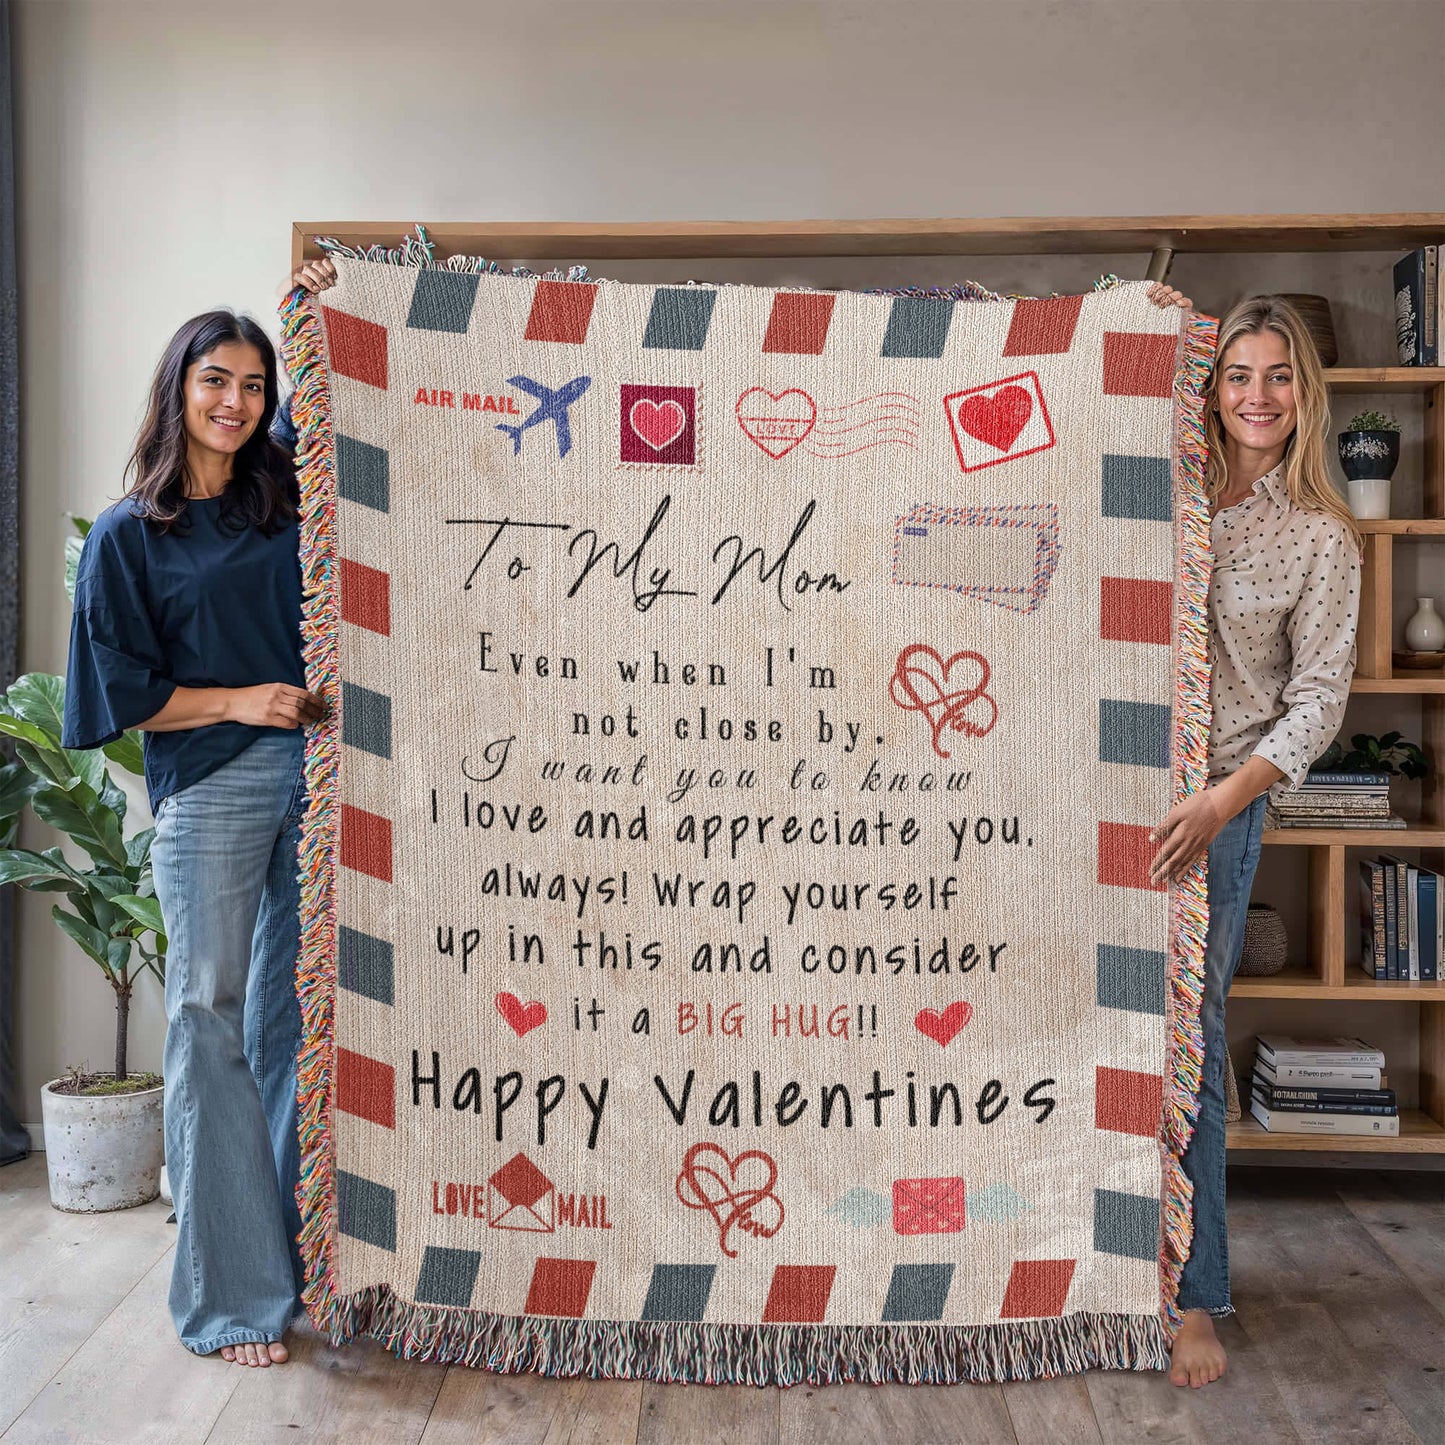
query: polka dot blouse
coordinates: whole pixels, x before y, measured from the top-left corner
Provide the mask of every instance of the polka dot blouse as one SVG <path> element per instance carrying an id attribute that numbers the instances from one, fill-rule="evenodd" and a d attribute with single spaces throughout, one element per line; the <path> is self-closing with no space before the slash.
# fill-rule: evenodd
<path id="1" fill-rule="evenodd" d="M 1235 772 L 1252 754 L 1262 756 L 1286 774 L 1290 786 L 1297 786 L 1340 729 L 1355 665 L 1355 640 L 1360 597 L 1361 561 L 1348 529 L 1334 517 L 1295 506 L 1288 495 L 1282 465 L 1256 481 L 1249 498 L 1217 512 L 1210 523 L 1214 562 L 1210 593 L 1212 671 L 1209 776 L 1214 781 Z"/>

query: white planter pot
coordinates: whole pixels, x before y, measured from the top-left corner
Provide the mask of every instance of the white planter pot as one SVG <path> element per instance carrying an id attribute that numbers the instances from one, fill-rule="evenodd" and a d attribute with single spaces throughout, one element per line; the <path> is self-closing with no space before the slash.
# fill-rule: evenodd
<path id="1" fill-rule="evenodd" d="M 42 1089 L 42 1112 L 52 1206 L 66 1212 L 100 1212 L 142 1205 L 156 1198 L 164 1151 L 162 1085 L 130 1095 L 77 1096 L 55 1092 L 56 1080 Z"/>
<path id="2" fill-rule="evenodd" d="M 1390 480 L 1386 478 L 1367 478 L 1363 479 L 1350 479 L 1347 484 L 1350 508 L 1357 519 L 1388 519 L 1390 502 Z"/>

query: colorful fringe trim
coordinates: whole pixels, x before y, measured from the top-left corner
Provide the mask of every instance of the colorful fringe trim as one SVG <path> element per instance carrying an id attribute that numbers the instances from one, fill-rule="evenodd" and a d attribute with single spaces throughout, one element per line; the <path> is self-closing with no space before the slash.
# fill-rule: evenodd
<path id="1" fill-rule="evenodd" d="M 303 1298 L 316 1327 L 338 1341 L 352 1333 L 342 1321 L 346 1311 L 335 1292 L 332 1252 L 336 1226 L 336 1191 L 331 1126 L 336 939 L 334 858 L 339 829 L 339 582 L 336 564 L 336 496 L 335 455 L 321 321 L 305 292 L 296 290 L 282 303 L 282 356 L 294 384 L 292 418 L 298 434 L 297 471 L 300 494 L 300 554 L 303 588 L 302 640 L 308 687 L 329 703 L 328 713 L 308 734 L 305 761 L 309 800 L 300 842 L 300 948 L 297 965 L 297 988 L 302 1017 L 302 1045 L 297 1064 L 301 1166 L 297 1194 L 301 1218 L 299 1246 L 308 1283 Z"/>
<path id="2" fill-rule="evenodd" d="M 300 439 L 296 456 L 301 505 L 302 633 L 308 687 L 328 700 L 329 713 L 308 735 L 305 766 L 310 799 L 300 841 L 301 940 L 296 971 L 304 1041 L 298 1060 L 300 1250 L 308 1281 L 302 1297 L 314 1326 L 337 1346 L 367 1334 L 406 1359 L 462 1363 L 499 1372 L 769 1386 L 847 1382 L 928 1384 L 1010 1382 L 1096 1369 L 1162 1370 L 1168 1367 L 1180 1273 L 1192 1242 L 1191 1186 L 1180 1165 L 1197 1117 L 1203 1046 L 1199 1020 L 1208 903 L 1204 866 L 1197 864 L 1173 892 L 1167 1018 L 1170 1037 L 1161 1146 L 1165 1179 L 1160 1261 L 1161 1311 L 1157 1316 L 1089 1313 L 977 1326 L 762 1326 L 539 1318 L 433 1307 L 400 1300 L 385 1286 L 372 1286 L 343 1298 L 337 1291 L 334 1254 L 337 1200 L 331 1113 L 337 930 L 334 869 L 339 827 L 339 579 L 336 564 L 335 450 L 322 325 L 310 297 L 297 289 L 281 304 L 282 355 L 295 387 L 291 414 Z M 1211 560 L 1204 468 L 1203 400 L 1217 336 L 1217 321 L 1191 313 L 1183 332 L 1175 392 L 1174 472 L 1178 502 L 1176 617 L 1177 661 L 1172 778 L 1175 799 L 1199 790 L 1206 782 L 1209 721 L 1208 590 Z M 316 238 L 327 254 L 409 267 L 531 276 L 537 273 L 474 257 L 436 259 L 434 246 L 420 225 L 399 247 L 350 248 L 331 238 Z M 889 289 L 874 294 L 921 295 L 957 300 L 1011 300 L 968 280 L 950 287 Z M 583 266 L 544 273 L 547 279 L 592 280 Z M 1108 274 L 1095 283 L 1095 292 L 1122 284 Z"/>
<path id="3" fill-rule="evenodd" d="M 1210 720 L 1210 675 L 1208 593 L 1212 567 L 1209 514 L 1204 485 L 1207 445 L 1203 415 L 1205 391 L 1216 348 L 1218 323 L 1214 318 L 1190 312 L 1181 333 L 1174 399 L 1173 471 L 1176 503 L 1175 686 L 1171 756 L 1172 797 L 1176 803 L 1206 787 Z M 1192 1242 L 1192 1185 L 1181 1164 L 1197 1119 L 1204 1050 L 1200 1020 L 1208 917 L 1207 867 L 1203 858 L 1172 888 L 1166 1014 L 1169 1042 L 1160 1146 L 1163 1175 L 1160 1268 L 1162 1309 L 1172 1332 L 1182 1321 L 1176 1305 L 1180 1279 Z"/>

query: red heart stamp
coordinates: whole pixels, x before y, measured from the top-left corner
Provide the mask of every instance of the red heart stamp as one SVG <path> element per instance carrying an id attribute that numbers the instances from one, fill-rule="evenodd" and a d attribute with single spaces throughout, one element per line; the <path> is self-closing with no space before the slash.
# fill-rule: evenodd
<path id="1" fill-rule="evenodd" d="M 547 1009 L 543 1003 L 534 1000 L 523 1003 L 511 992 L 499 992 L 495 998 L 495 1005 L 499 1013 L 519 1038 L 545 1022 L 547 1018 Z"/>
<path id="2" fill-rule="evenodd" d="M 973 1011 L 971 1004 L 966 1001 L 955 1001 L 940 1012 L 927 1008 L 923 1009 L 916 1015 L 915 1026 L 919 1031 L 945 1048 L 970 1021 Z"/>
<path id="3" fill-rule="evenodd" d="M 745 434 L 769 456 L 777 460 L 798 445 L 813 430 L 817 416 L 816 402 L 808 393 L 795 387 L 776 394 L 755 385 L 740 396 L 735 408 L 738 422 Z"/>
<path id="4" fill-rule="evenodd" d="M 681 403 L 671 398 L 658 402 L 646 398 L 640 398 L 633 403 L 629 413 L 629 423 L 639 438 L 655 451 L 661 451 L 680 436 L 687 424 L 687 414 Z"/>
<path id="5" fill-rule="evenodd" d="M 968 397 L 958 409 L 959 424 L 965 432 L 1002 452 L 1008 451 L 1028 423 L 1034 408 L 1033 398 L 1028 390 L 1015 384 L 1001 388 L 991 396 L 975 395 Z"/>

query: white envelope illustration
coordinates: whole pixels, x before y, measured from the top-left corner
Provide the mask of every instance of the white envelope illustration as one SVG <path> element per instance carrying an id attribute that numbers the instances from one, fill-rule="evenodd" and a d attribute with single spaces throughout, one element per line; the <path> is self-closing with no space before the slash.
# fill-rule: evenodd
<path id="1" fill-rule="evenodd" d="M 488 1178 L 487 1216 L 489 1228 L 551 1233 L 555 1231 L 555 1192 L 551 1181 L 521 1152 Z"/>

